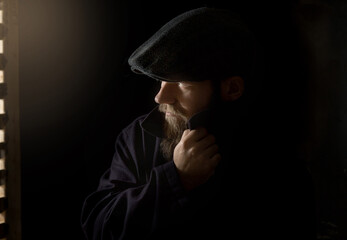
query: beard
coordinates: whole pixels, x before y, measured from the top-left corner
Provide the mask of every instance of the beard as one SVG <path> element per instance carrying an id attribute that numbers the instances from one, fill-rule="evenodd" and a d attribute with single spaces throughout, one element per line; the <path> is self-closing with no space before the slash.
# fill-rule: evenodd
<path id="1" fill-rule="evenodd" d="M 171 116 L 166 116 L 165 118 L 164 129 L 165 138 L 162 140 L 160 145 L 163 156 L 168 160 L 172 159 L 175 147 L 179 142 L 181 139 L 183 133 L 186 129 L 188 118 L 184 113 L 183 111 L 178 109 L 171 105 L 165 104 L 160 104 L 159 107 L 159 111 L 165 113 L 165 112 L 169 112 L 173 115 Z"/>

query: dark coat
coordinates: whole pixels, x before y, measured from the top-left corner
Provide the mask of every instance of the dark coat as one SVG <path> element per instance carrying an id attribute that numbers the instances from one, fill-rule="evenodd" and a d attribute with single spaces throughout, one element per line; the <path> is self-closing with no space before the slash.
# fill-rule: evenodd
<path id="1" fill-rule="evenodd" d="M 240 137 L 239 131 L 229 126 L 235 126 L 240 123 L 230 124 L 230 118 L 217 118 L 208 124 L 209 131 L 216 135 L 221 150 L 222 160 L 217 168 L 215 175 L 205 184 L 190 192 L 184 190 L 179 180 L 174 163 L 163 158 L 160 149 L 163 116 L 155 109 L 149 114 L 138 118 L 121 132 L 117 138 L 113 160 L 110 167 L 101 179 L 98 189 L 87 197 L 84 205 L 81 219 L 86 238 L 95 240 L 124 239 L 261 239 L 315 239 L 315 227 L 313 190 L 310 176 L 304 164 L 287 154 L 276 151 L 270 141 L 245 134 Z"/>

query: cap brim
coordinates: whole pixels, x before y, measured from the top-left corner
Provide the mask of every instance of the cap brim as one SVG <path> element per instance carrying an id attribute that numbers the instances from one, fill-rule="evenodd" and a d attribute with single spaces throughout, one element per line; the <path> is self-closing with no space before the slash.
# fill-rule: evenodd
<path id="1" fill-rule="evenodd" d="M 134 73 L 141 75 L 145 75 L 149 77 L 158 81 L 175 82 L 179 82 L 179 80 L 175 80 L 174 78 L 167 78 L 156 75 L 152 73 L 144 72 L 146 71 L 141 71 L 141 70 L 137 68 L 132 66 L 131 69 Z"/>

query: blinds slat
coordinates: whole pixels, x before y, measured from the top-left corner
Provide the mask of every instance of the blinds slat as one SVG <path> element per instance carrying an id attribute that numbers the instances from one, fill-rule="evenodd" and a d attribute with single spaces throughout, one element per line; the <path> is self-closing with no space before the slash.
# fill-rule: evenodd
<path id="1" fill-rule="evenodd" d="M 2 197 L 4 198 L 0 198 L 0 212 L 2 212 L 6 210 L 8 206 L 8 201 L 6 197 Z"/>
<path id="2" fill-rule="evenodd" d="M 0 39 L 3 39 L 6 34 L 7 30 L 5 26 L 2 24 L 0 24 Z"/>
<path id="3" fill-rule="evenodd" d="M 7 84 L 5 83 L 0 83 L 0 99 L 3 99 L 7 94 Z"/>
<path id="4" fill-rule="evenodd" d="M 8 120 L 8 115 L 6 114 L 1 114 L 1 112 L 0 113 L 0 129 L 3 129 L 5 126 Z M 1 108 L 0 110 L 1 111 Z"/>
<path id="5" fill-rule="evenodd" d="M 7 143 L 5 142 L 0 142 L 0 150 L 3 149 L 7 149 Z"/>
<path id="6" fill-rule="evenodd" d="M 8 232 L 8 225 L 9 224 L 4 223 L 0 224 L 0 238 L 3 238 L 7 236 Z"/>
<path id="7" fill-rule="evenodd" d="M 7 61 L 4 55 L 2 54 L 0 54 L 0 68 L 1 70 L 5 69 L 6 64 L 7 66 Z"/>
<path id="8" fill-rule="evenodd" d="M 6 181 L 6 171 L 7 170 L 3 169 L 1 170 L 0 171 L 0 185 L 4 185 Z"/>

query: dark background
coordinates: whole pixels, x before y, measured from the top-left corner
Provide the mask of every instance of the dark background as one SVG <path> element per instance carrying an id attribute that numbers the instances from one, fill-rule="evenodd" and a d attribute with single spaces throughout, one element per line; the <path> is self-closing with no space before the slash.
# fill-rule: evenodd
<path id="1" fill-rule="evenodd" d="M 66 0 L 19 0 L 19 41 L 20 111 L 21 122 L 23 239 L 83 239 L 79 221 L 83 201 L 97 186 L 99 178 L 109 165 L 112 158 L 115 139 L 120 130 L 138 116 L 146 113 L 155 106 L 153 98 L 159 85 L 153 80 L 132 74 L 127 65 L 127 59 L 131 53 L 165 23 L 184 11 L 203 6 L 228 8 L 240 13 L 255 34 L 260 44 L 263 55 L 262 68 L 263 89 L 260 94 L 259 107 L 264 112 L 263 117 L 267 120 L 270 132 L 282 136 L 277 140 L 295 150 L 303 160 L 307 161 L 316 187 L 318 224 L 320 236 L 328 236 L 332 239 L 346 239 L 347 137 L 347 103 L 346 43 L 347 4 L 340 1 L 299 0 L 295 1 L 216 1 L 176 1 Z"/>

